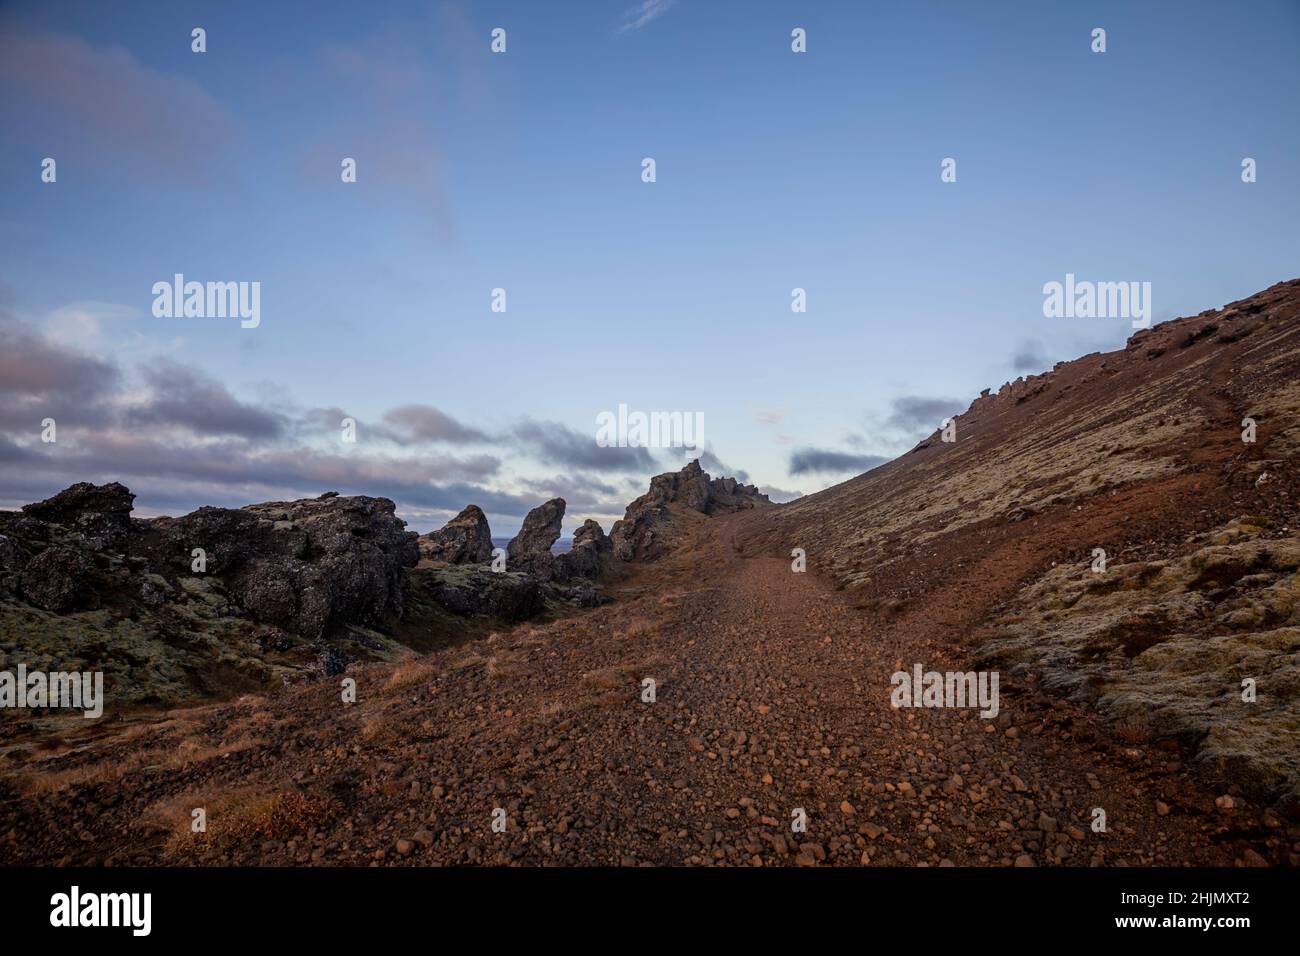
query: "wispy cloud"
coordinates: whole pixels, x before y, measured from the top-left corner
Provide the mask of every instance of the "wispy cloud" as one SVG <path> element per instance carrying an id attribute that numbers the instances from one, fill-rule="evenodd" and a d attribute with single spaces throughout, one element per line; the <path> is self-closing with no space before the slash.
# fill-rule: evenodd
<path id="1" fill-rule="evenodd" d="M 866 454 L 861 455 L 821 448 L 805 447 L 796 449 L 791 454 L 788 470 L 790 475 L 795 475 L 819 473 L 826 474 L 836 474 L 848 472 L 865 472 L 890 460 L 883 456 Z"/>
<path id="2" fill-rule="evenodd" d="M 1023 342 L 1018 346 L 1011 359 L 1011 364 L 1014 371 L 1038 373 L 1043 371 L 1051 365 L 1051 360 L 1048 356 L 1043 345 L 1040 341 L 1031 339 Z"/>
<path id="3" fill-rule="evenodd" d="M 668 11 L 675 4 L 675 0 L 641 0 L 641 2 L 627 10 L 624 15 L 624 21 L 619 32 L 625 32 L 631 30 L 639 30 Z"/>
<path id="4" fill-rule="evenodd" d="M 931 431 L 939 428 L 944 419 L 957 414 L 963 410 L 967 403 L 957 398 L 925 396 L 904 396 L 892 400 L 892 411 L 886 424 L 905 432 L 914 433 L 920 430 Z"/>
<path id="5" fill-rule="evenodd" d="M 7 105 L 23 104 L 40 119 L 15 121 L 16 130 L 42 139 L 43 147 L 59 156 L 78 157 L 90 169 L 101 154 L 110 153 L 129 158 L 130 164 L 112 166 L 115 176 L 123 169 L 145 178 L 166 177 L 187 182 L 205 182 L 215 179 L 235 140 L 236 124 L 226 108 L 190 78 L 174 72 L 163 72 L 139 61 L 130 51 L 115 45 L 93 45 L 77 37 L 45 33 L 27 33 L 0 29 L 0 79 L 12 95 Z"/>

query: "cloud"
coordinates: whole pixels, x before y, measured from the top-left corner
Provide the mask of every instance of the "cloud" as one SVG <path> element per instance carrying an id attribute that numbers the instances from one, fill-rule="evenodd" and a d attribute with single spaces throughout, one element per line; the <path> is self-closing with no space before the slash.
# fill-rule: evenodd
<path id="1" fill-rule="evenodd" d="M 691 450 L 688 454 L 688 458 L 698 458 L 702 469 L 708 473 L 713 478 L 730 476 L 735 478 L 743 484 L 749 484 L 749 476 L 746 471 L 732 468 L 724 463 L 711 451 L 706 449 L 698 452 Z"/>
<path id="2" fill-rule="evenodd" d="M 620 28 L 620 32 L 625 32 L 631 30 L 639 30 L 668 11 L 674 4 L 676 0 L 642 0 L 637 4 L 625 11 L 623 24 Z"/>
<path id="3" fill-rule="evenodd" d="M 884 456 L 865 454 L 856 454 L 828 449 L 802 447 L 794 450 L 790 457 L 788 472 L 792 475 L 819 473 L 865 472 L 890 460 Z"/>
<path id="4" fill-rule="evenodd" d="M 142 377 L 149 390 L 149 396 L 143 403 L 127 408 L 125 414 L 128 423 L 187 427 L 198 436 L 232 435 L 252 439 L 272 439 L 284 433 L 287 425 L 281 416 L 238 400 L 224 386 L 197 369 L 182 365 L 170 359 L 160 358 L 141 368 Z"/>
<path id="5" fill-rule="evenodd" d="M 50 313 L 45 324 L 46 337 L 59 345 L 70 347 L 98 342 L 103 334 L 105 325 L 134 320 L 141 316 L 140 310 L 129 306 L 105 302 L 83 301 L 68 304 Z"/>
<path id="6" fill-rule="evenodd" d="M 559 422 L 525 419 L 513 428 L 512 433 L 515 438 L 526 445 L 540 462 L 565 467 L 579 467 L 605 472 L 651 472 L 657 465 L 645 447 L 609 447 L 597 445 L 594 434 L 585 435 Z"/>
<path id="7" fill-rule="evenodd" d="M 964 410 L 966 403 L 957 398 L 917 396 L 904 396 L 893 400 L 891 413 L 887 419 L 887 424 L 902 431 L 913 432 L 923 428 L 929 431 L 939 428 L 943 419 L 955 415 Z"/>
<path id="8" fill-rule="evenodd" d="M 773 486 L 765 485 L 759 487 L 760 493 L 767 495 L 773 502 L 780 503 L 788 502 L 799 498 L 803 496 L 803 492 L 783 489 Z"/>
<path id="9" fill-rule="evenodd" d="M 0 425 L 37 430 L 43 417 L 91 422 L 103 421 L 105 413 L 100 401 L 118 385 L 119 373 L 114 364 L 64 346 L 40 335 L 8 313 L 0 313 L 0 337 L 5 345 L 0 350 Z"/>
<path id="10" fill-rule="evenodd" d="M 7 87 L 8 102 L 33 111 L 34 116 L 15 125 L 46 145 L 45 155 L 74 157 L 93 167 L 105 152 L 131 158 L 124 170 L 151 180 L 161 173 L 175 180 L 206 181 L 220 167 L 234 137 L 234 122 L 224 107 L 198 84 L 182 74 L 163 72 L 140 63 L 130 51 L 118 46 L 94 46 L 77 37 L 0 29 L 0 85 Z M 125 168 L 120 164 L 112 166 L 115 175 Z"/>
<path id="11" fill-rule="evenodd" d="M 436 238 L 447 241 L 456 235 L 457 223 L 446 181 L 444 149 L 438 131 L 450 108 L 470 98 L 481 104 L 483 85 L 478 57 L 466 57 L 462 50 L 474 42 L 463 17 L 442 6 L 436 28 L 422 24 L 392 25 L 350 46 L 327 46 L 320 51 L 320 61 L 337 82 L 332 86 L 337 121 L 305 145 L 299 160 L 305 176 L 322 185 L 338 182 L 342 156 L 357 160 L 357 193 L 364 201 L 385 203 L 418 213 L 430 226 Z M 441 38 L 432 56 L 421 38 L 432 35 Z M 306 95 L 319 96 L 319 91 L 311 88 Z"/>
<path id="12" fill-rule="evenodd" d="M 392 409 L 383 415 L 383 421 L 399 435 L 409 441 L 443 441 L 453 443 L 484 442 L 490 439 L 484 432 L 463 425 L 433 406 L 422 404 L 407 404 Z"/>
<path id="13" fill-rule="evenodd" d="M 1020 344 L 1011 359 L 1011 364 L 1014 370 L 1019 373 L 1030 372 L 1037 373 L 1043 371 L 1053 364 L 1047 355 L 1041 342 L 1034 340 L 1026 340 Z"/>
<path id="14" fill-rule="evenodd" d="M 773 424 L 777 424 L 783 421 L 785 417 L 785 413 L 780 411 L 762 410 L 754 412 L 753 417 L 755 422 L 766 425 Z"/>
<path id="15" fill-rule="evenodd" d="M 637 496 L 637 492 L 620 491 L 617 487 L 595 478 L 573 475 L 557 475 L 547 479 L 523 479 L 520 484 L 538 496 L 534 504 L 556 497 L 566 500 L 566 525 L 575 525 L 587 516 L 604 516 L 617 517 L 623 514 L 629 501 Z"/>

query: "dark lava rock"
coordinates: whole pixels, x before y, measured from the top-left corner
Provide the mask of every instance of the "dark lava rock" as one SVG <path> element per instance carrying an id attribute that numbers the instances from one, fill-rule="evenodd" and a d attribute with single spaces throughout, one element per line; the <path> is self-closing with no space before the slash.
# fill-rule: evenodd
<path id="1" fill-rule="evenodd" d="M 612 598 L 597 591 L 590 586 L 580 585 L 563 590 L 559 594 L 562 600 L 581 608 L 591 608 L 613 603 Z"/>
<path id="2" fill-rule="evenodd" d="M 322 673 L 327 677 L 335 676 L 345 671 L 351 660 L 343 651 L 332 645 L 325 645 L 318 656 L 318 665 Z"/>
<path id="3" fill-rule="evenodd" d="M 596 579 L 605 569 L 608 557 L 612 556 L 613 546 L 610 539 L 596 521 L 588 518 L 575 533 L 571 551 L 554 556 L 553 579 L 566 582 L 576 577 Z"/>
<path id="4" fill-rule="evenodd" d="M 553 571 L 554 558 L 550 550 L 552 546 L 560 536 L 566 504 L 563 498 L 555 498 L 531 510 L 525 518 L 519 533 L 508 543 L 506 569 L 510 572 L 519 571 L 536 575 L 544 580 L 549 579 Z"/>
<path id="5" fill-rule="evenodd" d="M 610 535 L 614 558 L 625 561 L 651 559 L 664 553 L 670 546 L 672 518 L 672 506 L 709 515 L 732 512 L 772 504 L 755 486 L 741 484 L 732 478 L 711 479 L 695 459 L 678 472 L 665 473 L 652 478 L 649 491 L 630 504 L 623 519 L 615 523 Z"/>
<path id="6" fill-rule="evenodd" d="M 0 572 L 7 573 L 20 572 L 26 563 L 27 557 L 18 546 L 14 538 L 8 535 L 0 534 Z"/>
<path id="7" fill-rule="evenodd" d="M 471 504 L 439 530 L 419 537 L 419 548 L 422 556 L 431 560 L 453 564 L 474 564 L 490 562 L 493 549 L 489 524 L 482 510 L 477 506 Z"/>
<path id="8" fill-rule="evenodd" d="M 385 498 L 328 495 L 321 498 L 251 505 L 241 509 L 203 508 L 181 518 L 161 518 L 147 523 L 147 547 L 161 561 L 189 574 L 193 549 L 202 549 L 206 556 L 206 572 L 219 576 L 231 596 L 255 619 L 309 638 L 320 637 L 335 623 L 379 624 L 390 613 L 401 614 L 405 571 L 420 560 L 415 533 L 405 531 L 405 522 L 396 517 L 393 501 Z"/>
<path id="9" fill-rule="evenodd" d="M 545 592 L 535 576 L 510 572 L 493 572 L 487 568 L 473 567 L 443 570 L 433 569 L 416 573 L 430 577 L 428 593 L 439 604 L 447 610 L 458 615 L 485 615 L 506 623 L 513 623 L 531 618 L 542 611 L 545 605 Z"/>
<path id="10" fill-rule="evenodd" d="M 93 595 L 88 579 L 91 563 L 83 551 L 63 547 L 49 547 L 27 562 L 21 577 L 21 590 L 27 600 L 48 611 L 61 614 L 89 606 Z"/>
<path id="11" fill-rule="evenodd" d="M 123 551 L 131 528 L 131 513 L 135 496 L 124 486 L 117 482 L 101 485 L 79 482 L 42 501 L 24 506 L 22 510 L 25 515 L 50 524 L 62 525 L 83 535 L 87 546 L 94 551 Z"/>

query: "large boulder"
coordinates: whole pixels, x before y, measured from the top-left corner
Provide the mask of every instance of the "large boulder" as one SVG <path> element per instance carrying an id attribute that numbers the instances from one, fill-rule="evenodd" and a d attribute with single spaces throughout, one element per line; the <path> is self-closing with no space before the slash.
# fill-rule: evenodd
<path id="1" fill-rule="evenodd" d="M 531 510 L 525 518 L 520 530 L 507 546 L 507 570 L 534 574 L 544 579 L 549 579 L 553 571 L 554 557 L 551 553 L 551 548 L 560 536 L 566 505 L 564 498 L 555 498 Z"/>
<path id="2" fill-rule="evenodd" d="M 21 591 L 28 601 L 48 611 L 61 614 L 85 608 L 92 602 L 93 593 L 88 580 L 92 564 L 83 551 L 64 547 L 48 547 L 26 563 L 21 576 Z"/>
<path id="3" fill-rule="evenodd" d="M 79 482 L 40 502 L 26 505 L 22 508 L 24 515 L 51 524 L 63 526 L 82 535 L 87 547 L 95 551 L 123 551 L 131 528 L 131 513 L 135 496 L 123 485 L 116 482 L 100 485 L 84 482 Z"/>
<path id="4" fill-rule="evenodd" d="M 148 522 L 151 548 L 159 559 L 190 574 L 195 549 L 202 549 L 206 573 L 218 576 L 232 597 L 255 619 L 313 639 L 321 636 L 335 623 L 379 624 L 389 613 L 402 613 L 405 570 L 419 562 L 417 538 L 396 515 L 392 500 L 365 496 L 341 497 L 329 492 L 319 498 L 251 505 L 241 509 L 203 508 L 181 518 L 163 518 Z"/>
<path id="5" fill-rule="evenodd" d="M 544 609 L 546 594 L 537 578 L 531 575 L 508 572 L 494 572 L 485 567 L 475 566 L 460 569 L 444 568 L 418 572 L 429 575 L 427 586 L 429 596 L 446 610 L 458 615 L 484 615 L 503 623 L 515 623 L 535 616 Z"/>
<path id="6" fill-rule="evenodd" d="M 489 524 L 483 511 L 477 506 L 471 504 L 439 530 L 419 537 L 419 549 L 422 556 L 433 561 L 450 564 L 477 564 L 490 562 L 493 549 Z"/>

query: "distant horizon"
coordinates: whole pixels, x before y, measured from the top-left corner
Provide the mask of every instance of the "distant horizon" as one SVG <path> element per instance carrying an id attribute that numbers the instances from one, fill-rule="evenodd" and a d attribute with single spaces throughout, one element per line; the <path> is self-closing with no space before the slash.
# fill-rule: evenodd
<path id="1" fill-rule="evenodd" d="M 1126 346 L 1127 338 L 1115 348 L 1096 350 L 1060 360 L 1041 372 L 1026 372 L 997 386 L 988 387 L 989 394 L 996 394 L 999 389 L 1019 380 L 1050 374 L 1058 367 L 1093 355 L 1123 352 Z M 467 500 L 460 506 L 449 511 L 446 520 L 429 521 L 411 518 L 403 514 L 400 502 L 394 502 L 396 515 L 407 523 L 408 529 L 423 534 L 439 529 L 464 508 L 473 505 L 482 507 L 478 501 Z M 621 509 L 617 515 L 595 515 L 587 514 L 580 517 L 569 507 L 566 499 L 566 510 L 564 525 L 575 529 L 588 518 L 597 519 L 607 534 L 614 522 L 623 516 Z M 929 435 L 938 432 L 938 428 L 918 437 L 916 442 L 892 457 L 884 458 L 860 471 L 844 475 L 836 481 L 817 491 L 822 491 L 858 477 L 895 460 Z M 148 519 L 178 516 L 212 503 L 200 503 L 183 511 L 163 511 L 145 504 L 141 505 L 137 494 L 133 516 Z M 1228 300 L 1183 316 L 1174 316 L 1151 325 L 1152 329 L 1166 322 L 1189 318 L 1200 312 L 1217 309 L 1276 285 L 1300 279 L 1299 275 L 1280 279 L 1244 296 Z M 488 515 L 493 545 L 503 547 L 519 532 L 521 524 L 505 524 L 506 533 L 498 533 L 501 526 Z M 686 450 L 686 463 L 700 459 L 703 470 L 713 478 L 737 476 L 721 471 L 712 471 L 704 465 L 704 460 L 710 457 L 706 451 L 696 455 L 694 450 Z M 24 505 L 50 497 L 69 485 L 65 484 L 53 489 L 47 494 L 29 501 L 11 502 L 0 499 L 0 510 L 19 510 Z M 552 548 L 552 553 L 563 553 L 571 548 L 573 537 L 571 532 L 566 534 L 562 533 Z M 677 466 L 648 476 L 641 491 L 635 493 L 625 502 L 625 506 L 649 488 L 649 480 L 657 475 L 679 470 Z M 226 504 L 235 508 L 262 503 L 270 499 L 265 498 Z M 324 489 L 320 491 L 299 496 L 305 498 L 312 498 L 331 493 L 342 494 L 334 489 Z M 953 414 L 959 415 L 967 411 L 972 403 L 981 396 L 977 394 Z M 370 494 L 364 490 L 354 490 L 346 494 L 376 497 L 386 496 Z M 774 504 L 785 504 L 804 496 L 797 496 L 783 500 L 772 499 Z M 551 498 L 539 498 L 527 510 L 542 504 Z M 115 478 L 109 478 L 100 483 L 119 481 L 133 491 L 128 483 Z M 1133 334 L 1147 330 L 1134 330 Z M 760 492 L 767 493 L 760 485 Z M 714 461 L 715 466 L 722 463 Z M 745 479 L 744 484 L 751 483 Z M 87 479 L 76 479 L 81 482 Z M 747 474 L 742 470 L 740 474 Z"/>

